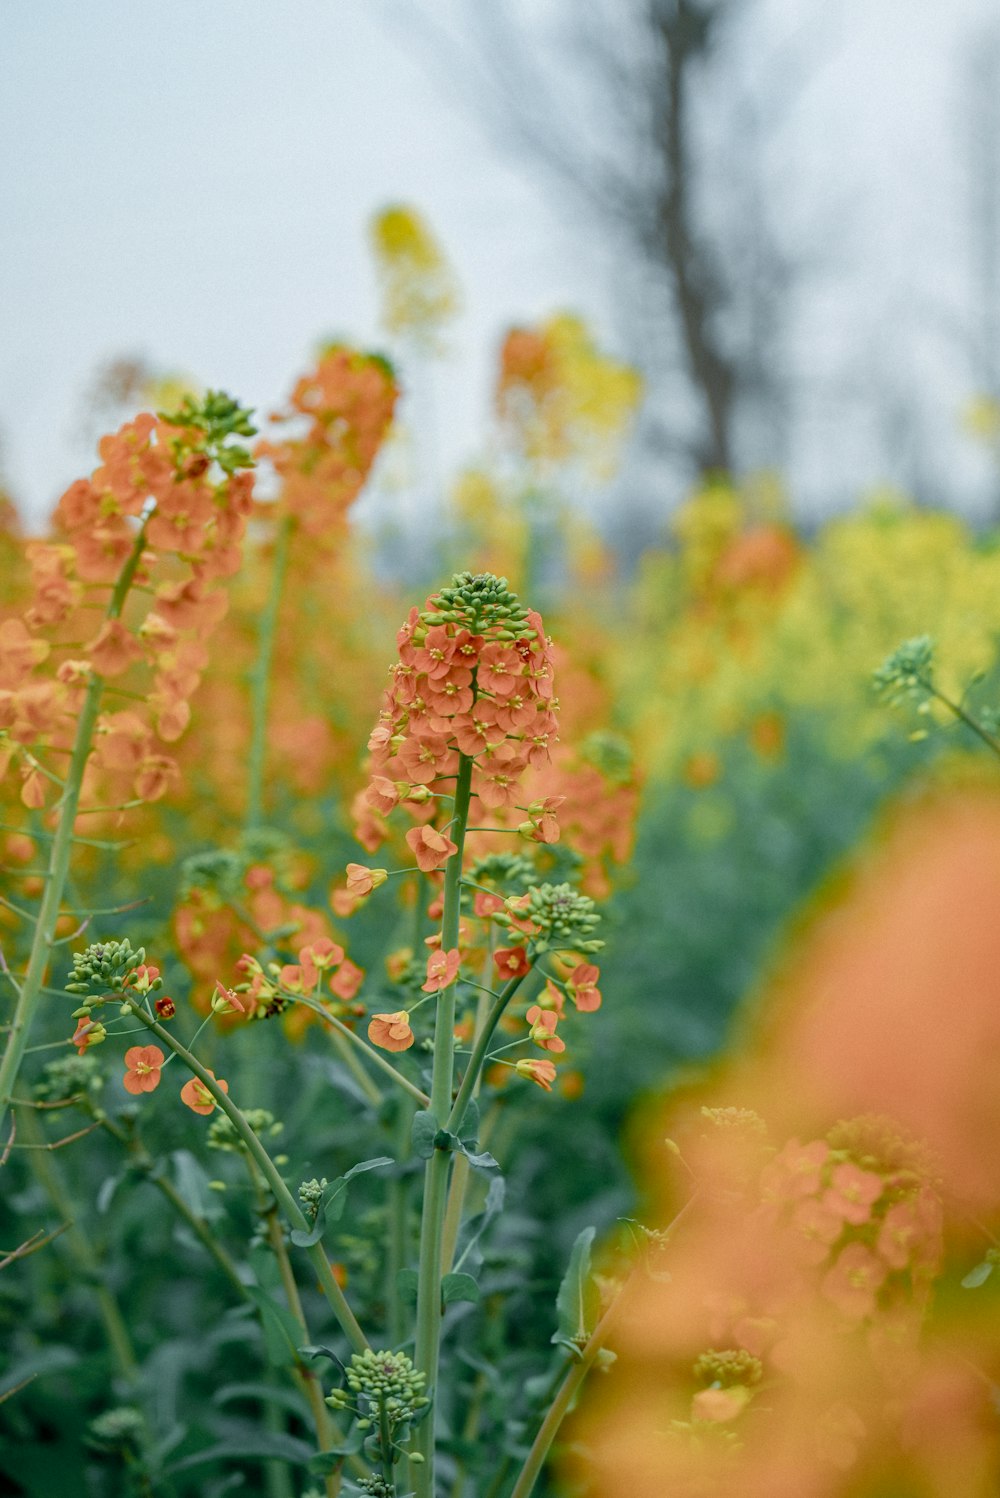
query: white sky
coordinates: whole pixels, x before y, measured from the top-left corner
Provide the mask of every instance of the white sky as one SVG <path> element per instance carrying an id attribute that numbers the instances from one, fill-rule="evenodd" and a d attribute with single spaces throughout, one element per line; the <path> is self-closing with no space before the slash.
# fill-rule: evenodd
<path id="1" fill-rule="evenodd" d="M 382 0 L 171 0 L 165 6 L 122 0 L 5 0 L 0 16 L 5 78 L 0 98 L 0 258 L 4 293 L 0 318 L 0 430 L 5 478 L 25 511 L 37 520 L 91 458 L 76 436 L 82 394 L 100 362 L 130 352 L 224 389 L 265 410 L 280 401 L 319 338 L 333 333 L 378 346 L 377 299 L 366 244 L 367 218 L 388 201 L 412 201 L 425 214 L 455 264 L 464 289 L 465 313 L 436 382 L 436 439 L 443 469 L 476 452 L 485 431 L 493 359 L 502 329 L 569 305 L 584 311 L 607 336 L 613 324 L 601 265 L 528 169 L 503 156 L 427 67 L 404 29 L 388 24 Z M 797 311 L 799 351 L 821 368 L 862 370 L 885 355 L 884 328 L 900 307 L 910 316 L 922 297 L 954 311 L 965 295 L 957 155 L 958 61 L 972 21 L 995 14 L 991 0 L 764 0 L 772 40 L 834 13 L 830 54 L 774 148 L 772 166 L 791 221 L 832 222 L 835 268 L 824 295 L 807 296 Z M 878 479 L 864 430 L 829 432 L 833 416 L 820 405 L 804 422 L 791 474 L 805 494 Z M 967 381 L 961 359 L 941 355 L 933 333 L 906 356 L 907 370 L 927 368 L 930 412 L 949 442 Z M 959 456 L 958 501 L 974 504 L 982 460 Z M 841 465 L 827 471 L 832 436 Z M 520 8 L 541 17 L 551 0 Z"/>

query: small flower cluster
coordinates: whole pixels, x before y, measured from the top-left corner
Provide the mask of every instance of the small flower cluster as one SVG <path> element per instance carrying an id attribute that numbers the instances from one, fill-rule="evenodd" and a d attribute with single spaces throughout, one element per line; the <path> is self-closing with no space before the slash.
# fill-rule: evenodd
<path id="1" fill-rule="evenodd" d="M 502 578 L 464 573 L 428 601 L 422 611 L 414 608 L 398 636 L 400 655 L 369 743 L 373 776 L 363 800 L 359 840 L 372 852 L 384 835 L 383 817 L 402 801 L 424 806 L 458 771 L 460 755 L 473 759 L 472 788 L 482 807 L 492 810 L 515 806 L 526 769 L 548 763 L 557 728 L 550 648 L 539 614 L 523 608 Z M 432 826 L 415 827 L 406 837 L 419 867 L 427 873 L 440 868 L 455 849 L 451 839 Z M 553 835 L 548 822 L 544 836 Z"/>
<path id="2" fill-rule="evenodd" d="M 158 967 L 145 965 L 145 948 L 133 949 L 128 938 L 91 944 L 86 950 L 73 954 L 73 971 L 65 989 L 80 1000 L 72 1015 L 79 1022 L 73 1040 L 79 1054 L 106 1039 L 107 1031 L 104 1025 L 91 1016 L 104 1005 L 118 996 L 143 997 L 163 987 Z M 158 1071 L 154 1082 L 141 1088 L 126 1083 L 130 1091 L 151 1090 L 159 1080 Z M 172 1001 L 165 996 L 157 1001 L 158 1009 L 166 1003 L 173 1013 Z M 126 1002 L 122 1007 L 126 1013 L 129 1007 Z"/>
<path id="3" fill-rule="evenodd" d="M 909 697 L 920 702 L 927 700 L 933 680 L 934 664 L 934 643 L 930 636 L 924 635 L 904 641 L 873 674 L 872 678 L 875 689 L 896 704 Z"/>
<path id="4" fill-rule="evenodd" d="M 325 1402 L 336 1411 L 346 1410 L 354 1413 L 359 1431 L 374 1430 L 365 1451 L 370 1459 L 391 1467 L 400 1459 L 412 1425 L 426 1414 L 430 1402 L 423 1392 L 426 1382 L 425 1374 L 417 1371 L 411 1358 L 405 1353 L 367 1349 L 362 1353 L 354 1354 L 346 1370 L 346 1388 L 332 1391 Z M 387 1436 L 388 1450 L 382 1445 Z"/>
<path id="5" fill-rule="evenodd" d="M 405 205 L 391 205 L 376 216 L 371 227 L 371 236 L 383 298 L 382 321 L 389 332 L 410 335 L 433 348 L 439 328 L 454 315 L 458 304 L 458 293 L 453 272 L 428 226 L 415 210 Z"/>
<path id="6" fill-rule="evenodd" d="M 66 490 L 56 511 L 57 540 L 32 542 L 27 549 L 34 595 L 22 618 L 7 619 L 0 628 L 0 773 L 18 756 L 21 763 L 23 804 L 38 809 L 46 804 L 48 779 L 35 757 L 47 749 L 59 752 L 70 749 L 85 693 L 93 680 L 122 677 L 143 664 L 153 671 L 152 689 L 135 679 L 147 706 L 101 715 L 84 785 L 85 798 L 94 794 L 97 773 L 125 783 L 139 800 L 157 800 L 178 776 L 177 763 L 156 744 L 173 742 L 184 732 L 190 717 L 189 701 L 209 660 L 204 639 L 226 610 L 226 596 L 215 586 L 238 569 L 246 521 L 252 506 L 252 458 L 232 437 L 253 432 L 248 413 L 223 393 L 212 393 L 171 416 L 141 415 L 100 442 L 101 467 Z M 153 606 L 139 619 L 125 619 L 125 600 L 133 583 L 153 591 Z M 167 556 L 166 578 L 153 586 L 153 570 Z M 103 622 L 94 634 L 94 608 L 104 610 Z"/>
<path id="7" fill-rule="evenodd" d="M 298 998 L 318 1001 L 328 1012 L 339 1017 L 354 1017 L 365 1011 L 352 1003 L 364 978 L 364 970 L 347 958 L 343 948 L 327 936 L 320 936 L 298 949 L 298 963 L 283 963 L 273 960 L 264 965 L 252 954 L 244 953 L 235 964 L 243 978 L 231 992 L 245 997 L 244 1007 L 249 1019 L 267 1019 L 283 1013 Z M 329 973 L 327 984 L 335 1002 L 320 997 L 321 983 Z"/>
<path id="8" fill-rule="evenodd" d="M 72 1015 L 79 1021 L 72 1040 L 80 1056 L 108 1038 L 108 1028 L 92 1015 L 105 1004 L 119 997 L 123 1014 L 131 1012 L 133 1004 L 141 1004 L 149 1014 L 151 995 L 162 986 L 158 967 L 145 964 L 145 948 L 132 949 L 128 938 L 91 944 L 86 950 L 73 954 L 73 973 L 65 989 L 82 1000 Z M 123 1084 L 126 1091 L 136 1096 L 153 1091 L 159 1086 L 166 1057 L 157 1045 L 131 1047 L 126 1051 Z M 216 1103 L 212 1093 L 198 1077 L 192 1077 L 181 1090 L 181 1100 L 195 1112 L 207 1115 L 214 1111 Z M 169 1019 L 175 1012 L 173 1001 L 165 995 L 155 1001 L 154 1010 L 159 1019 Z M 220 1090 L 228 1093 L 228 1083 L 218 1078 Z"/>
<path id="9" fill-rule="evenodd" d="M 325 1176 L 321 1179 L 313 1178 L 300 1184 L 297 1190 L 298 1199 L 304 1213 L 312 1224 L 316 1221 L 324 1194 L 329 1184 L 328 1180 Z"/>
<path id="10" fill-rule="evenodd" d="M 290 411 L 274 420 L 309 423 L 304 433 L 258 444 L 257 455 L 269 459 L 282 483 L 274 514 L 291 516 L 315 553 L 317 543 L 342 533 L 345 516 L 360 492 L 390 426 L 399 392 L 392 368 L 384 358 L 335 345 L 325 351 L 316 368 L 297 382 L 290 399 Z"/>
<path id="11" fill-rule="evenodd" d="M 206 1140 L 208 1147 L 222 1152 L 237 1153 L 245 1152 L 246 1145 L 228 1115 L 219 1111 L 209 1127 Z M 276 1138 L 283 1132 L 284 1126 L 269 1110 L 261 1108 L 243 1109 L 244 1119 L 255 1134 L 262 1138 Z"/>
<path id="12" fill-rule="evenodd" d="M 908 1275 L 916 1287 L 933 1277 L 940 1263 L 942 1210 L 939 1196 L 925 1174 L 909 1164 L 886 1163 L 869 1153 L 859 1157 L 857 1149 L 835 1148 L 824 1138 L 802 1143 L 791 1139 L 764 1169 L 759 1187 L 766 1210 L 779 1214 L 792 1233 L 802 1263 L 822 1268 L 821 1294 L 851 1322 L 862 1322 L 875 1314 L 882 1288 L 892 1292 L 894 1276 Z"/>

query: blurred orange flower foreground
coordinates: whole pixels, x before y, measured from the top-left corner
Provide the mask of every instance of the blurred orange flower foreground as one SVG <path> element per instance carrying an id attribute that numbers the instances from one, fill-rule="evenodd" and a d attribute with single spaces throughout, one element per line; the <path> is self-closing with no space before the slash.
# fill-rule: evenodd
<path id="1" fill-rule="evenodd" d="M 618 1358 L 590 1387 L 571 1428 L 576 1472 L 598 1498 L 688 1498 L 983 1498 L 1000 1492 L 1000 1448 L 994 1392 L 1000 1371 L 1000 794 L 969 789 L 938 795 L 900 811 L 851 876 L 802 928 L 748 1026 L 739 1053 L 641 1125 L 655 1229 L 620 1293 L 607 1341 Z"/>

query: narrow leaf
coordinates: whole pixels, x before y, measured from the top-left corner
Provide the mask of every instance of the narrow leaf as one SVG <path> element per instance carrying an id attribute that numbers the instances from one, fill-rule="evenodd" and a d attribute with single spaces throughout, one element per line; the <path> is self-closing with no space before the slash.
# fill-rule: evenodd
<path id="1" fill-rule="evenodd" d="M 567 1271 L 558 1291 L 556 1306 L 558 1317 L 558 1332 L 552 1337 L 553 1342 L 575 1345 L 589 1336 L 595 1325 L 600 1298 L 591 1278 L 591 1247 L 597 1230 L 593 1226 L 583 1229 L 574 1242 Z"/>

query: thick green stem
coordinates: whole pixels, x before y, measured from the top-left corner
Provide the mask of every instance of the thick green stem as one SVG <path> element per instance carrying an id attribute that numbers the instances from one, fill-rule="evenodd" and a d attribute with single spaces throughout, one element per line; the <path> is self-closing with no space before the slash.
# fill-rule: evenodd
<path id="1" fill-rule="evenodd" d="M 150 1017 L 126 992 L 123 996 L 134 1015 L 174 1053 L 181 1058 L 189 1069 L 202 1083 L 233 1124 L 268 1184 L 286 1219 L 294 1229 L 309 1231 L 311 1226 L 258 1137 L 241 1111 L 197 1058 L 162 1026 Z M 334 1276 L 321 1243 L 316 1243 L 304 1250 L 314 1266 L 323 1292 L 342 1330 L 355 1351 L 364 1352 L 369 1345 Z"/>
<path id="2" fill-rule="evenodd" d="M 443 1220 L 446 1206 L 450 1152 L 435 1149 L 426 1164 L 419 1258 L 415 1360 L 417 1368 L 426 1375 L 426 1393 L 434 1401 L 438 1373 L 441 1318 L 441 1263 Z M 471 796 L 472 758 L 460 754 L 451 835 L 457 849 L 446 865 L 440 950 L 447 952 L 458 947 L 462 867 Z M 441 991 L 436 1012 L 430 1112 L 442 1127 L 451 1107 L 454 1067 L 455 984 Z M 412 1476 L 419 1498 L 434 1498 L 434 1406 L 420 1429 L 423 1463 L 412 1465 Z"/>
<path id="3" fill-rule="evenodd" d="M 467 1156 L 461 1155 L 454 1161 L 444 1221 L 441 1270 L 443 1275 L 450 1272 L 453 1264 L 458 1235 L 460 1228 L 471 1169 Z M 489 995 L 481 989 L 478 996 L 474 1033 L 474 1042 L 480 1035 L 485 1025 L 488 1013 Z M 477 1096 L 481 1077 L 477 1076 L 471 1096 Z"/>
<path id="4" fill-rule="evenodd" d="M 1 1133 L 42 994 L 70 864 L 74 824 L 77 816 L 83 779 L 90 752 L 103 688 L 103 678 L 93 672 L 86 687 L 63 792 L 55 806 L 60 815 L 51 846 L 44 892 L 36 921 L 34 938 L 9 1031 L 7 1044 L 0 1066 L 0 1129 Z M 145 527 L 138 532 L 133 547 L 116 583 L 106 613 L 106 619 L 119 618 L 145 546 Z"/>
<path id="5" fill-rule="evenodd" d="M 246 825 L 249 830 L 261 824 L 263 813 L 263 792 L 267 738 L 267 721 L 279 609 L 288 567 L 293 518 L 288 514 L 279 521 L 275 542 L 270 587 L 266 603 L 259 622 L 257 658 L 251 673 L 251 737 L 248 755 Z"/>
<path id="6" fill-rule="evenodd" d="M 387 1273 L 388 1331 L 391 1345 L 397 1347 L 403 1342 L 406 1332 L 406 1312 L 399 1286 L 399 1272 L 407 1266 L 410 1246 L 409 1216 L 410 1206 L 410 1177 L 400 1170 L 388 1181 L 387 1198 L 389 1226 L 387 1252 Z M 414 1108 L 407 1099 L 397 1098 L 394 1124 L 396 1160 L 401 1165 L 408 1159 Z"/>

